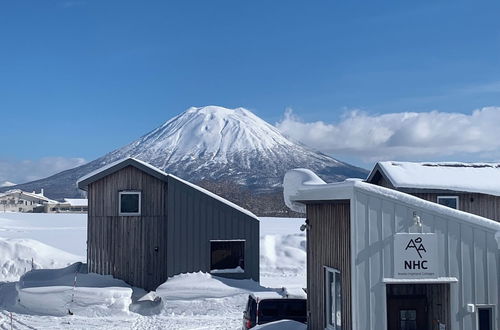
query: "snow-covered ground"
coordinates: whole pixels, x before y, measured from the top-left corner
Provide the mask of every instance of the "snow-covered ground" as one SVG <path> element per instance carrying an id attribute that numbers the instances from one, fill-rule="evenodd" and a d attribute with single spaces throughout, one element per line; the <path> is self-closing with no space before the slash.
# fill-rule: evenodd
<path id="1" fill-rule="evenodd" d="M 87 218 L 87 214 L 41 214 L 0 212 L 0 238 L 12 238 L 33 239 L 51 246 L 79 256 L 85 256 L 86 252 Z"/>
<path id="2" fill-rule="evenodd" d="M 95 328 L 116 329 L 241 329 L 243 309 L 249 292 L 256 291 L 276 290 L 284 286 L 291 288 L 305 287 L 305 234 L 298 229 L 305 219 L 261 218 L 261 284 L 248 280 L 233 280 L 220 278 L 203 273 L 182 274 L 172 278 L 157 289 L 156 295 L 161 301 L 153 294 L 147 295 L 142 289 L 131 288 L 123 282 L 110 277 L 86 273 L 80 268 L 76 289 L 72 285 L 77 264 L 58 270 L 39 270 L 27 273 L 18 283 L 19 276 L 34 265 L 35 269 L 63 268 L 75 262 L 84 261 L 86 236 L 86 215 L 64 214 L 34 214 L 0 213 L 0 329 L 10 329 L 9 313 L 12 312 L 14 329 L 91 329 Z M 75 315 L 69 315 L 65 310 L 70 310 Z"/>

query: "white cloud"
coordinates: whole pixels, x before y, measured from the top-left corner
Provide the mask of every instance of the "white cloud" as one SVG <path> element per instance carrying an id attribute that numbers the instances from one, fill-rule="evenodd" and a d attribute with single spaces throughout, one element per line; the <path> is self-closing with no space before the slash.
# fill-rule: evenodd
<path id="1" fill-rule="evenodd" d="M 82 158 L 48 157 L 45 157 L 35 160 L 22 160 L 0 159 L 0 182 L 9 181 L 19 184 L 47 177 L 62 171 L 82 165 L 87 161 Z"/>
<path id="2" fill-rule="evenodd" d="M 500 107 L 486 107 L 474 111 L 470 114 L 440 112 L 436 111 L 420 113 L 408 112 L 373 115 L 358 111 L 352 111 L 343 116 L 339 123 L 326 123 L 322 121 L 310 122 L 305 122 L 293 114 L 292 110 L 287 110 L 282 121 L 277 123 L 276 127 L 285 134 L 290 137 L 325 153 L 337 156 L 341 155 L 358 158 L 365 162 L 393 159 L 403 160 L 408 159 L 414 160 L 433 159 L 438 160 L 454 157 L 458 160 L 473 160 L 496 161 L 500 155 Z"/>

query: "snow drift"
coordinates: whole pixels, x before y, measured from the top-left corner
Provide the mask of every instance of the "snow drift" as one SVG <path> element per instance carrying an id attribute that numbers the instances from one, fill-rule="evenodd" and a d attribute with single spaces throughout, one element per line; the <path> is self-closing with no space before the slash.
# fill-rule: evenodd
<path id="1" fill-rule="evenodd" d="M 5 281 L 17 281 L 21 275 L 32 269 L 51 268 L 59 268 L 68 266 L 70 264 L 83 259 L 81 257 L 68 253 L 32 239 L 8 238 L 0 238 L 0 282 Z"/>
<path id="2" fill-rule="evenodd" d="M 66 315 L 70 312 L 76 315 L 95 316 L 114 315 L 122 313 L 128 313 L 129 307 L 132 302 L 132 288 L 124 282 L 109 276 L 88 273 L 86 265 L 81 263 L 76 263 L 65 268 L 59 269 L 33 270 L 22 276 L 17 286 L 19 304 L 31 312 L 46 315 Z"/>

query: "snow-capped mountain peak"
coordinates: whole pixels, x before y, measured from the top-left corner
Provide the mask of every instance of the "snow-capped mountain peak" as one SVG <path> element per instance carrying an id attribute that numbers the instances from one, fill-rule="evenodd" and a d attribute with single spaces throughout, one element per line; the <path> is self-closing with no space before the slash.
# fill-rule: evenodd
<path id="1" fill-rule="evenodd" d="M 77 179 L 101 167 L 126 157 L 134 157 L 194 183 L 206 180 L 212 182 L 226 182 L 243 186 L 252 190 L 272 190 L 280 186 L 285 172 L 293 168 L 309 168 L 329 182 L 342 180 L 348 177 L 366 177 L 367 171 L 336 160 L 288 139 L 275 128 L 245 108 L 230 109 L 218 106 L 206 106 L 204 107 L 191 107 L 135 141 L 84 165 L 32 183 L 22 184 L 19 188 L 34 189 L 45 188 L 46 195 L 52 198 L 66 198 L 80 195 L 75 186 Z"/>
<path id="2" fill-rule="evenodd" d="M 140 147 L 143 150 L 152 150 L 165 152 L 171 161 L 179 160 L 191 157 L 197 158 L 201 156 L 207 159 L 226 162 L 231 154 L 242 152 L 265 152 L 279 145 L 287 146 L 292 145 L 278 130 L 249 111 L 243 108 L 230 109 L 217 106 L 208 106 L 204 107 L 192 107 L 183 113 L 173 118 L 155 130 L 128 146 L 128 151 L 136 156 L 143 154 L 136 148 Z"/>

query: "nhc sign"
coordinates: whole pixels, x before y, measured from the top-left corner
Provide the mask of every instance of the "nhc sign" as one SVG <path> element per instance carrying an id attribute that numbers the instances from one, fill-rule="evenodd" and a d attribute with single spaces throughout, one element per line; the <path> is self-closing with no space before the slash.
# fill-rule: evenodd
<path id="1" fill-rule="evenodd" d="M 394 237 L 394 278 L 414 279 L 425 278 L 438 278 L 438 262 L 437 239 L 436 234 L 397 233 Z"/>

